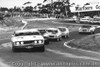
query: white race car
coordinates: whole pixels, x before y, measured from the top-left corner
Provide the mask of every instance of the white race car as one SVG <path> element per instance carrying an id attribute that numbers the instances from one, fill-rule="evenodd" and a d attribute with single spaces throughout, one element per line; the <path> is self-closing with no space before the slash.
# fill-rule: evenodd
<path id="1" fill-rule="evenodd" d="M 91 33 L 91 34 L 95 33 L 96 27 L 87 25 L 84 25 L 79 28 L 79 33 Z"/>
<path id="2" fill-rule="evenodd" d="M 19 30 L 14 32 L 14 34 L 13 34 L 11 39 L 12 43 L 12 49 L 14 52 L 19 51 L 19 49 L 25 48 L 29 49 L 40 48 L 41 51 L 44 51 L 45 49 L 44 42 L 44 38 L 40 33 L 38 30 L 34 29 L 25 29 L 27 30 L 23 29 L 25 30 Z"/>
<path id="3" fill-rule="evenodd" d="M 62 40 L 62 34 L 60 30 L 56 28 L 47 28 L 47 32 L 49 33 L 49 37 L 47 38 L 52 39 L 56 39 L 58 41 Z"/>
<path id="4" fill-rule="evenodd" d="M 37 29 L 41 34 L 44 38 L 45 39 L 45 43 L 46 45 L 49 44 L 49 40 L 48 36 L 49 38 L 49 34 L 46 29 L 47 28 L 37 28 Z"/>
<path id="5" fill-rule="evenodd" d="M 63 37 L 64 35 L 65 39 L 67 37 L 69 37 L 69 29 L 66 27 L 58 27 L 58 28 L 61 32 Z"/>

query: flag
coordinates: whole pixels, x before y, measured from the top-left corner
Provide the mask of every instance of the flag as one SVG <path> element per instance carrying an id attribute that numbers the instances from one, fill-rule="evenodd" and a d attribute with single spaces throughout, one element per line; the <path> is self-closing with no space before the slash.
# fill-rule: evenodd
<path id="1" fill-rule="evenodd" d="M 22 5 L 30 4 L 33 2 L 28 2 L 30 1 L 26 2 Z"/>

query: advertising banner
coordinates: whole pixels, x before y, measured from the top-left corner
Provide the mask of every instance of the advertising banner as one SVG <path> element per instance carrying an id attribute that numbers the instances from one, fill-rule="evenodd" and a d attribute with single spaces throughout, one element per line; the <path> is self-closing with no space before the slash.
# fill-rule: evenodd
<path id="1" fill-rule="evenodd" d="M 83 6 L 76 6 L 70 7 L 72 13 L 73 12 L 81 12 L 94 11 L 100 11 L 100 5 L 85 5 Z"/>

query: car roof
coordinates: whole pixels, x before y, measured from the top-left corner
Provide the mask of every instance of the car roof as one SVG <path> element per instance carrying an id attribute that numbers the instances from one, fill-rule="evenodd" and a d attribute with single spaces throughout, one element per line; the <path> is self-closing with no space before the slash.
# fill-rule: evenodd
<path id="1" fill-rule="evenodd" d="M 46 28 L 37 28 L 35 29 L 42 30 L 46 30 Z"/>
<path id="2" fill-rule="evenodd" d="M 68 28 L 66 27 L 57 27 L 60 28 Z"/>
<path id="3" fill-rule="evenodd" d="M 24 29 L 22 30 L 18 30 L 14 32 L 16 33 L 27 32 L 38 32 L 38 30 L 36 29 Z"/>
<path id="4" fill-rule="evenodd" d="M 56 28 L 47 28 L 47 30 L 59 30 Z"/>
<path id="5" fill-rule="evenodd" d="M 90 25 L 82 25 L 82 27 L 93 27 Z"/>

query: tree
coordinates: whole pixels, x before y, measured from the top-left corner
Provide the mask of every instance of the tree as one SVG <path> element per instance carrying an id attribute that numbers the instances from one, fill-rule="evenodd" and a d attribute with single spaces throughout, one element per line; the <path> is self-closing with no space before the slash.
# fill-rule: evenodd
<path id="1" fill-rule="evenodd" d="M 8 11 L 8 8 L 2 7 L 1 6 L 0 11 Z"/>
<path id="2" fill-rule="evenodd" d="M 49 14 L 52 13 L 52 6 L 49 4 L 45 4 L 47 5 L 43 5 L 40 9 L 40 13 L 45 13 Z"/>
<path id="3" fill-rule="evenodd" d="M 15 12 L 20 12 L 21 10 L 21 8 L 15 6 L 13 9 Z"/>
<path id="4" fill-rule="evenodd" d="M 24 11 L 27 12 L 32 12 L 33 11 L 33 7 L 32 6 L 28 6 L 24 8 Z"/>

